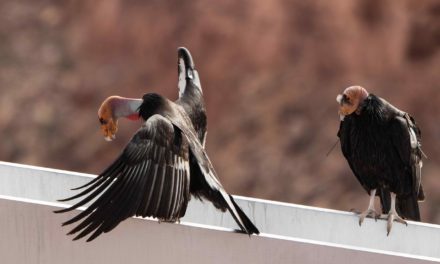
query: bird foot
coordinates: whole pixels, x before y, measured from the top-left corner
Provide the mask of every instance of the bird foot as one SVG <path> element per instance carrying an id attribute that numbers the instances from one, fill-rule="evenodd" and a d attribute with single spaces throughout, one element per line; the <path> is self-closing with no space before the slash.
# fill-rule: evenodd
<path id="1" fill-rule="evenodd" d="M 388 218 L 388 214 L 379 214 L 381 215 L 377 218 L 383 220 L 387 220 Z"/>
<path id="2" fill-rule="evenodd" d="M 397 214 L 397 212 L 394 212 L 390 211 L 387 218 L 387 236 L 388 236 L 392 228 L 393 222 L 395 221 L 406 225 L 406 226 L 408 225 L 406 221 Z"/>
<path id="3" fill-rule="evenodd" d="M 376 222 L 379 217 L 380 217 L 380 213 L 378 213 L 373 209 L 375 208 L 368 208 L 368 209 L 360 214 L 359 219 L 359 226 L 361 226 L 363 222 L 366 217 L 370 217 L 375 219 Z"/>

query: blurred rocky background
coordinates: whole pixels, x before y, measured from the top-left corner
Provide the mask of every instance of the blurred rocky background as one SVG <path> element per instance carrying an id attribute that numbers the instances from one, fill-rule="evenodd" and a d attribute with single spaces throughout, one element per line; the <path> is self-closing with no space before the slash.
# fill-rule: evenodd
<path id="1" fill-rule="evenodd" d="M 326 158 L 326 154 L 335 142 L 339 121 L 335 96 L 348 86 L 358 84 L 414 115 L 422 129 L 424 150 L 430 158 L 425 161 L 423 182 L 428 200 L 422 204 L 422 218 L 427 222 L 440 223 L 440 124 L 439 120 L 440 86 L 440 2 L 436 0 L 345 0 L 209 1 L 73 0 L 59 1 L 8 0 L 0 2 L 0 160 L 97 174 L 115 158 L 140 124 L 122 120 L 116 142 L 106 143 L 100 133 L 96 112 L 103 99 L 112 94 L 138 98 L 145 92 L 158 92 L 174 100 L 177 96 L 177 72 L 176 47 L 185 46 L 191 50 L 201 77 L 209 118 L 208 152 L 226 189 L 235 194 L 344 210 L 353 208 L 364 209 L 369 199 L 351 172 L 338 147 Z"/>

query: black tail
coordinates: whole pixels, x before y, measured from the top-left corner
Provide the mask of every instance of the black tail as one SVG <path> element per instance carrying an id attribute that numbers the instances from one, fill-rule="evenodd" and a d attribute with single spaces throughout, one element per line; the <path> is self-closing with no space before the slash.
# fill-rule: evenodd
<path id="1" fill-rule="evenodd" d="M 380 198 L 380 201 L 382 209 L 382 213 L 384 214 L 388 214 L 389 210 L 390 212 L 391 204 L 391 196 L 389 190 L 388 190 L 381 188 L 380 187 L 378 194 Z"/>
<path id="2" fill-rule="evenodd" d="M 416 221 L 420 221 L 421 220 L 418 202 L 417 195 L 415 194 L 410 196 L 404 197 L 397 197 L 396 202 L 396 209 L 399 215 L 404 218 L 407 219 Z"/>
<path id="3" fill-rule="evenodd" d="M 242 210 L 236 203 L 234 199 L 230 194 L 229 196 L 230 198 L 240 219 L 244 226 L 245 232 L 250 235 L 252 234 L 256 234 L 258 235 L 260 233 L 258 229 L 257 228 Z M 236 216 L 235 216 L 233 212 L 230 210 L 231 213 L 234 218 L 238 217 Z M 235 219 L 238 224 L 240 222 L 236 219 Z"/>
<path id="4" fill-rule="evenodd" d="M 418 192 L 418 201 L 422 201 L 421 202 L 425 200 L 425 195 L 423 190 L 423 186 L 421 184 Z"/>

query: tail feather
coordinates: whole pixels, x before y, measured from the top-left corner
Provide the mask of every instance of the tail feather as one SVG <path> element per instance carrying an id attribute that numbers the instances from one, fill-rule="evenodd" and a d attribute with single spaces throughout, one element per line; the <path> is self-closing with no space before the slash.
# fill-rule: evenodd
<path id="1" fill-rule="evenodd" d="M 384 214 L 388 214 L 389 210 L 390 212 L 391 204 L 391 196 L 390 191 L 382 188 L 380 188 L 378 194 L 380 198 L 381 208 L 382 206 L 382 213 Z"/>
<path id="2" fill-rule="evenodd" d="M 425 196 L 422 185 L 421 184 L 418 192 L 418 201 L 422 202 L 423 201 L 425 200 Z"/>
<path id="3" fill-rule="evenodd" d="M 250 235 L 252 234 L 256 234 L 258 235 L 260 233 L 258 229 L 257 228 L 248 217 L 236 203 L 232 196 L 230 194 L 229 196 L 231 201 L 235 208 L 236 213 L 237 211 L 238 216 L 234 214 L 232 210 L 230 210 L 231 213 L 234 218 L 235 218 L 239 217 L 244 227 L 242 227 L 246 233 Z M 236 219 L 235 219 L 237 223 L 241 222 L 239 221 Z"/>
<path id="4" fill-rule="evenodd" d="M 419 221 L 421 220 L 419 208 L 417 195 L 413 193 L 413 195 L 405 197 L 397 197 L 396 202 L 396 209 L 398 213 L 400 216 L 410 220 Z"/>

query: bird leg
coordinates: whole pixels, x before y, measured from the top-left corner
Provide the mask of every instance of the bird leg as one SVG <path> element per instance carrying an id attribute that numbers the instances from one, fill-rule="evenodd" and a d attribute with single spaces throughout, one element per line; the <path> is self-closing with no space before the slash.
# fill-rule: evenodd
<path id="1" fill-rule="evenodd" d="M 377 213 L 374 207 L 374 202 L 376 191 L 376 189 L 372 189 L 370 192 L 370 197 L 368 209 L 360 214 L 359 221 L 359 226 L 361 226 L 365 218 L 371 216 L 369 217 L 373 217 L 376 221 L 380 215 L 381 214 Z"/>
<path id="2" fill-rule="evenodd" d="M 408 225 L 406 221 L 399 216 L 395 208 L 396 198 L 396 194 L 391 192 L 391 208 L 388 214 L 387 227 L 387 236 L 388 236 L 390 232 L 392 227 L 393 221 L 396 221 L 403 224 Z"/>

